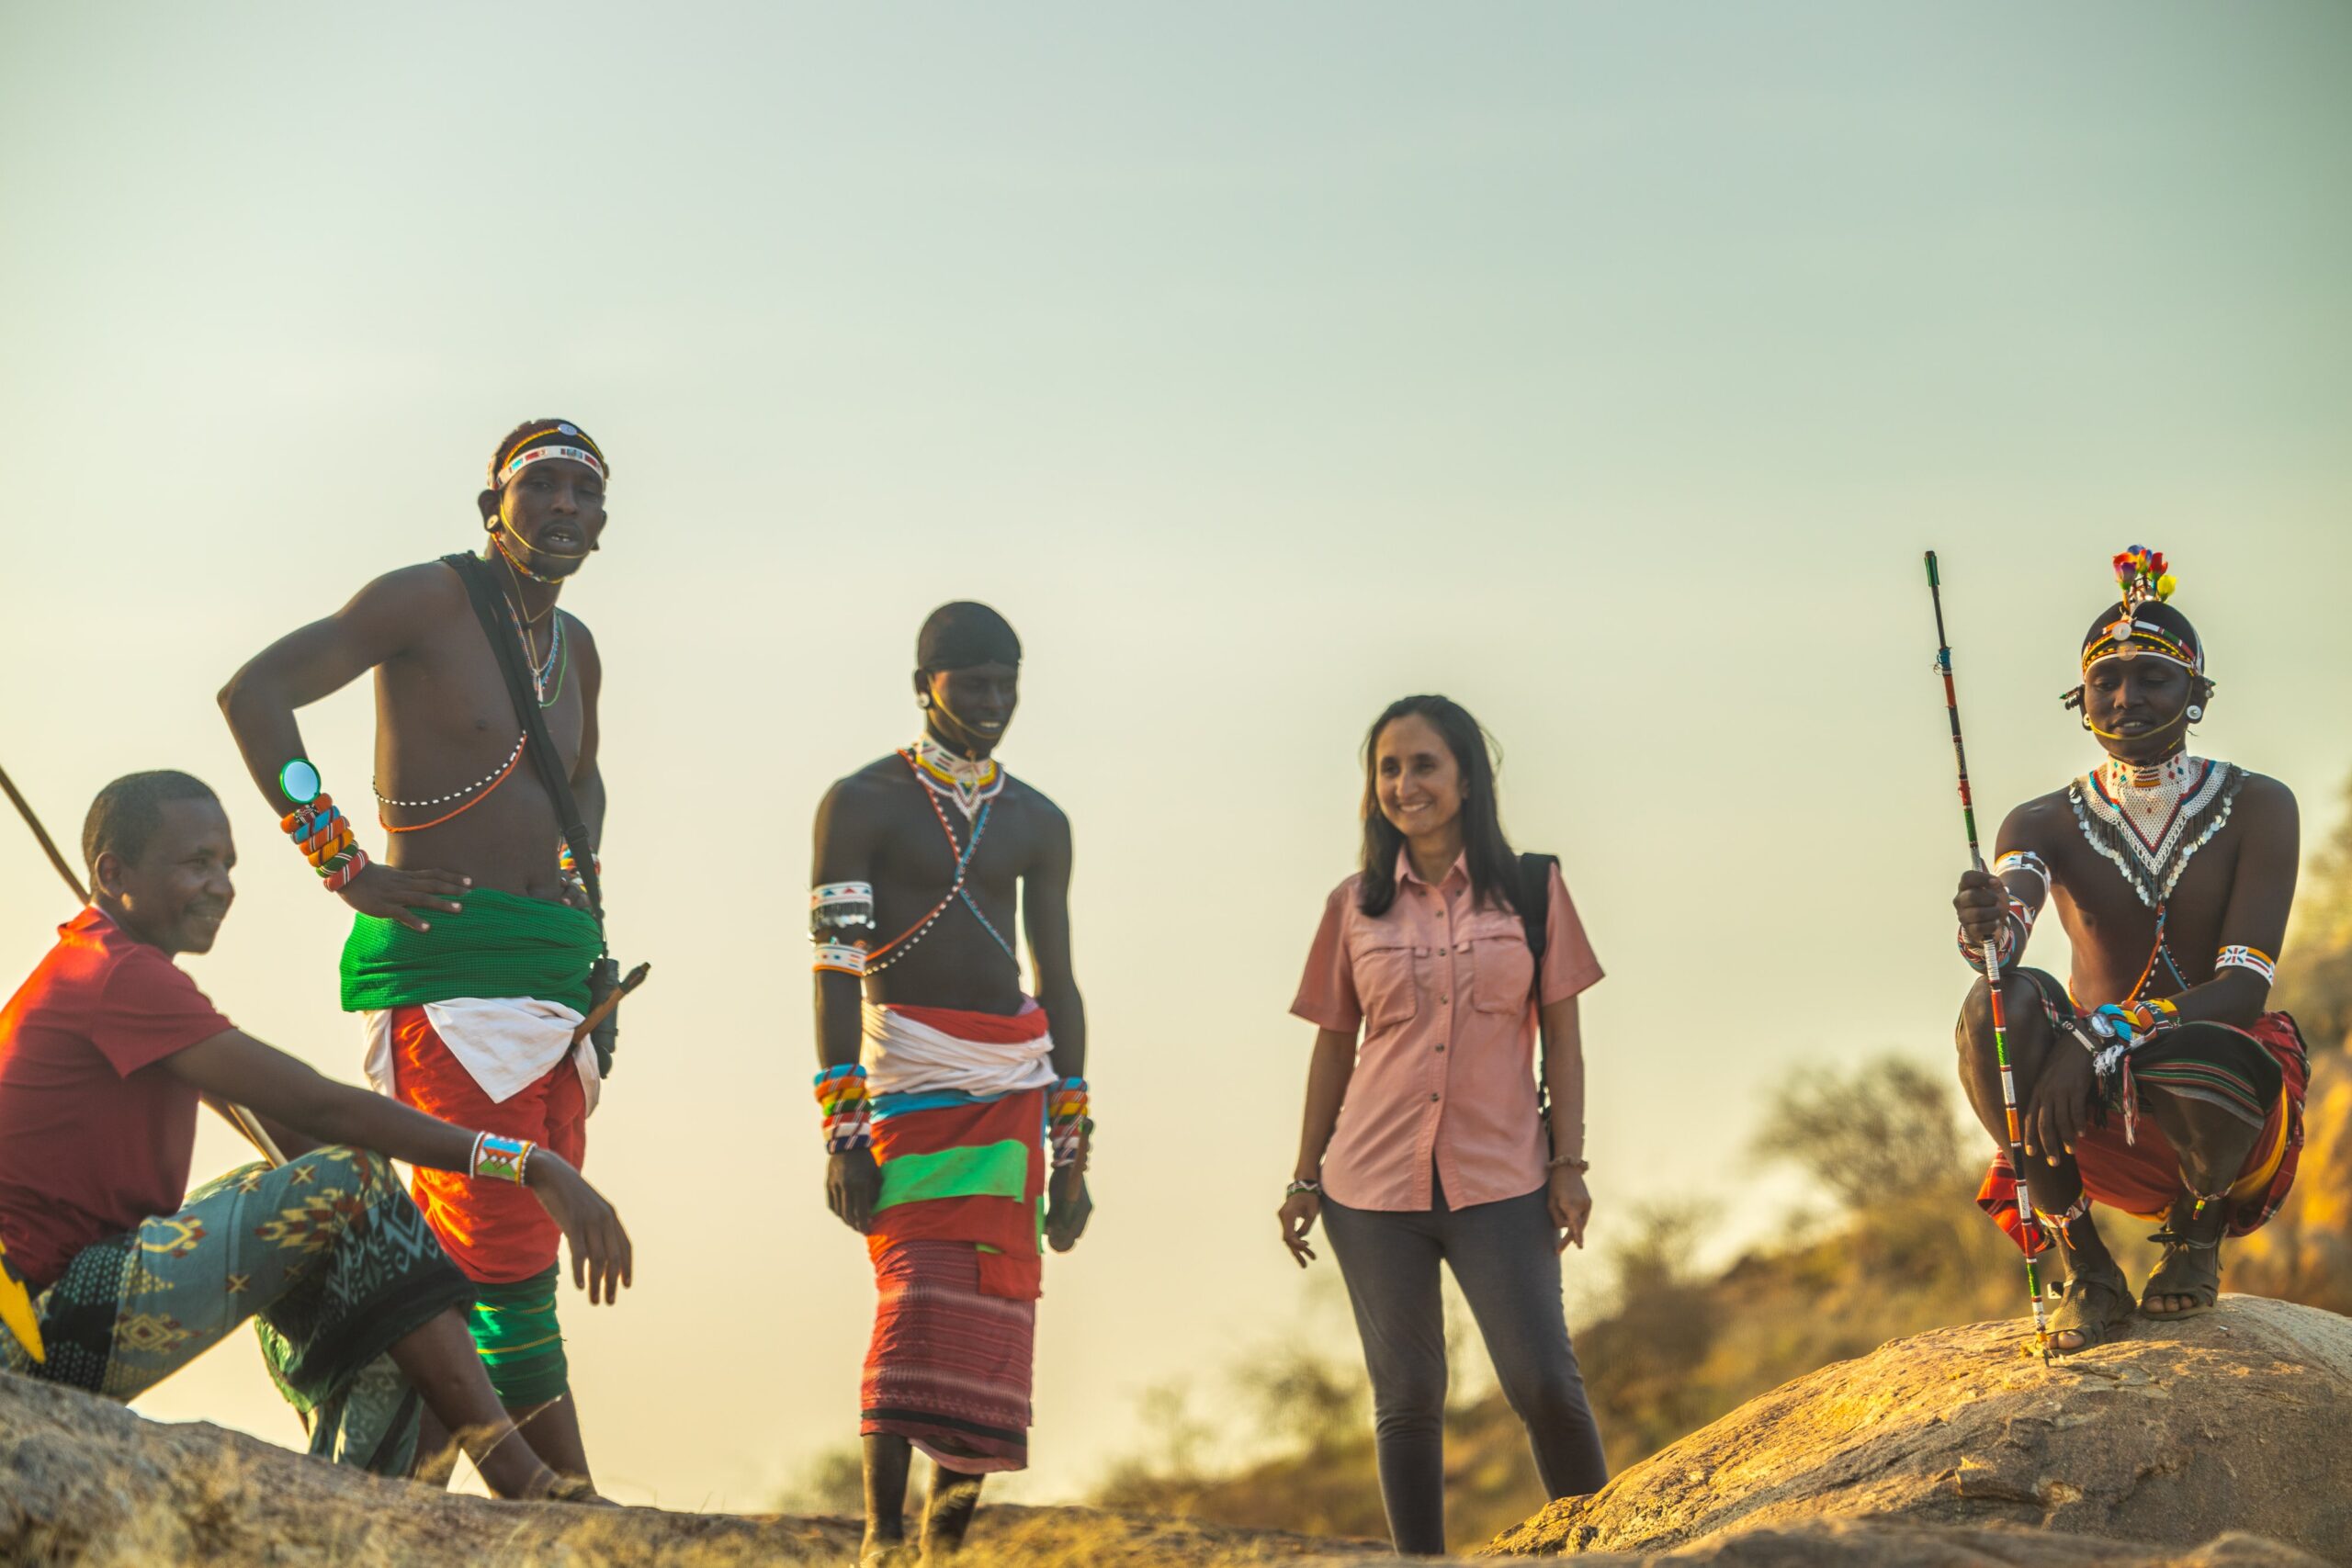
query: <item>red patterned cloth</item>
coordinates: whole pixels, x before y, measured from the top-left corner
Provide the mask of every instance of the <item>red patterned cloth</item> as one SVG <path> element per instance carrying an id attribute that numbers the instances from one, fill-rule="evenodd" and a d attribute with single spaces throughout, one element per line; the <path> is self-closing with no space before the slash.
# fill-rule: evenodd
<path id="1" fill-rule="evenodd" d="M 877 1251 L 875 1259 L 879 1302 L 862 1385 L 862 1435 L 899 1435 L 951 1472 L 982 1473 L 1025 1469 L 1031 1404 L 1035 1301 L 987 1293 L 981 1288 L 981 1255 L 970 1242 L 911 1238 Z"/>
<path id="2" fill-rule="evenodd" d="M 2230 1235 L 2244 1235 L 2258 1228 L 2274 1214 L 2292 1188 L 2304 1139 L 2302 1110 L 2309 1074 L 2305 1048 L 2290 1015 L 2275 1012 L 2263 1015 L 2249 1029 L 2234 1031 L 2259 1044 L 2281 1071 L 2282 1089 L 2231 1190 Z M 2127 1142 L 2123 1116 L 2112 1113 L 2077 1136 L 2073 1148 L 2085 1190 L 2095 1201 L 2138 1217 L 2160 1219 L 2184 1190 L 2178 1156 L 2149 1115 L 2138 1116 L 2134 1141 Z M 2020 1226 L 2014 1170 L 2004 1150 L 1995 1155 L 1975 1201 L 2031 1257 L 2048 1245 L 2039 1229 Z"/>
<path id="3" fill-rule="evenodd" d="M 401 1006 L 391 1013 L 394 1083 L 400 1102 L 465 1128 L 528 1140 L 548 1147 L 578 1168 L 584 1161 L 586 1097 L 569 1053 L 533 1085 L 503 1100 L 492 1101 L 434 1030 L 424 1006 Z M 528 1280 L 556 1263 L 560 1230 L 528 1187 L 420 1168 L 413 1171 L 412 1194 L 450 1258 L 466 1276 L 479 1282 L 504 1284 Z"/>

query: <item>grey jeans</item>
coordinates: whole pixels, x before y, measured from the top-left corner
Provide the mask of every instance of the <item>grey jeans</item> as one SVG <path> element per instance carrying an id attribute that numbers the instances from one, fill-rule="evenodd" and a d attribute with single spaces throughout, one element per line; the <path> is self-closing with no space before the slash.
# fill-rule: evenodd
<path id="1" fill-rule="evenodd" d="M 1442 1427 L 1448 1381 L 1439 1263 L 1450 1265 L 1480 1331 L 1506 1399 L 1527 1428 L 1541 1482 L 1552 1498 L 1594 1492 L 1607 1481 L 1606 1461 L 1565 1322 L 1559 1258 L 1545 1190 L 1458 1210 L 1449 1208 L 1433 1178 L 1433 1206 L 1426 1211 L 1395 1212 L 1354 1209 L 1325 1198 L 1321 1212 L 1327 1235 L 1346 1283 L 1363 1343 L 1374 1396 L 1376 1455 L 1383 1498 L 1395 1548 L 1400 1554 L 1438 1554 L 1445 1551 Z"/>

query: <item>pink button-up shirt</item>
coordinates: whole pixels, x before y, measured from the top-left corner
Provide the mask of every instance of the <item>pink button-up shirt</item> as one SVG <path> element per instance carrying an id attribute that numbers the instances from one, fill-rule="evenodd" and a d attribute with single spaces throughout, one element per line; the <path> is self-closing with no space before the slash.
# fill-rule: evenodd
<path id="1" fill-rule="evenodd" d="M 1440 1174 L 1449 1207 L 1460 1208 L 1521 1196 L 1545 1185 L 1547 1172 L 1534 1070 L 1537 987 L 1521 917 L 1510 910 L 1474 905 L 1465 865 L 1458 861 L 1437 888 L 1419 880 L 1400 851 L 1396 897 L 1386 914 L 1369 918 L 1358 908 L 1359 874 L 1346 879 L 1329 897 L 1292 1011 L 1321 1028 L 1361 1035 L 1354 1071 L 1320 1173 L 1327 1195 L 1350 1207 L 1389 1212 L 1432 1208 L 1431 1167 Z M 1576 996 L 1602 977 L 1602 972 L 1556 866 L 1552 874 L 1540 1001 L 1546 1005 Z"/>

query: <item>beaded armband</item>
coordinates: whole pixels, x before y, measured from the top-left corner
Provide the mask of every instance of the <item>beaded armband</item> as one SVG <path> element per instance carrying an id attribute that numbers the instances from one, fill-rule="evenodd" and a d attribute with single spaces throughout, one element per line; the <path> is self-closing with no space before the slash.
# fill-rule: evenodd
<path id="1" fill-rule="evenodd" d="M 1093 1122 L 1089 1113 L 1090 1091 L 1082 1077 L 1060 1079 L 1050 1093 L 1049 1127 L 1052 1166 L 1057 1169 L 1081 1164 L 1093 1130 Z"/>
<path id="2" fill-rule="evenodd" d="M 529 1141 L 483 1132 L 477 1134 L 469 1160 L 469 1174 L 477 1179 L 510 1181 L 520 1186 L 526 1183 L 528 1158 L 537 1145 Z"/>
<path id="3" fill-rule="evenodd" d="M 278 785 L 287 797 L 296 802 L 295 809 L 281 818 L 280 826 L 321 877 L 327 891 L 339 894 L 370 862 L 356 843 L 348 818 L 334 806 L 332 797 L 321 792 L 321 780 L 313 765 L 297 757 L 281 768 Z"/>
<path id="4" fill-rule="evenodd" d="M 2045 895 L 2055 886 L 2051 872 L 2042 857 L 2030 850 L 2014 850 L 2000 855 L 1992 867 L 1995 876 L 2004 876 L 2011 872 L 2023 871 L 2042 880 Z"/>
<path id="5" fill-rule="evenodd" d="M 2275 981 L 2275 958 L 2244 944 L 2233 944 L 2221 948 L 2215 962 L 2216 974 L 2224 967 L 2237 967 L 2248 970 L 2257 975 L 2267 984 Z"/>
<path id="6" fill-rule="evenodd" d="M 827 1154 L 842 1154 L 872 1147 L 872 1104 L 865 1068 L 860 1063 L 820 1070 L 814 1079 L 815 1095 L 822 1112 L 822 1125 Z"/>
<path id="7" fill-rule="evenodd" d="M 876 932 L 874 892 L 870 883 L 818 884 L 810 894 L 810 938 L 815 946 L 814 969 L 862 977 L 866 971 L 867 952 Z"/>

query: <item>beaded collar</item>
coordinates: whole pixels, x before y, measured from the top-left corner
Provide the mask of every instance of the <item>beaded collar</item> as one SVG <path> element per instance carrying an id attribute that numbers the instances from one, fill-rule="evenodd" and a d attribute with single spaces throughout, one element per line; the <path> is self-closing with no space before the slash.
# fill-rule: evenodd
<path id="1" fill-rule="evenodd" d="M 2078 826 L 2091 847 L 2114 864 L 2144 907 L 2160 910 L 2192 857 L 2225 826 L 2247 773 L 2232 763 L 2191 757 L 2183 752 L 2154 764 L 2136 765 L 2111 758 L 2068 786 Z"/>
<path id="2" fill-rule="evenodd" d="M 902 753 L 913 767 L 916 774 L 934 794 L 952 800 L 969 821 L 984 805 L 1001 792 L 1006 776 L 993 757 L 979 761 L 963 757 L 936 742 L 924 732 Z"/>

